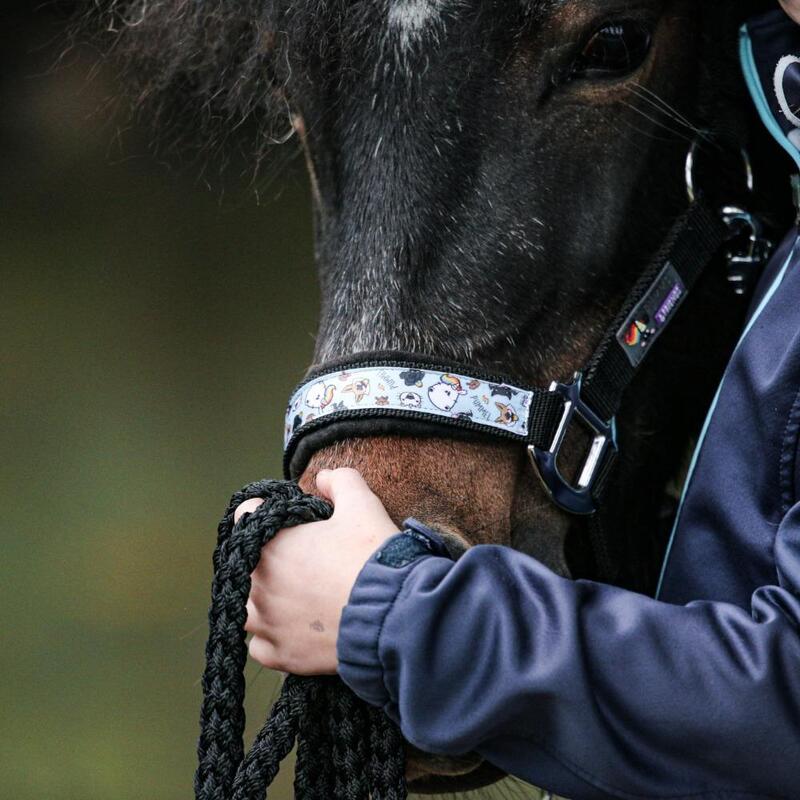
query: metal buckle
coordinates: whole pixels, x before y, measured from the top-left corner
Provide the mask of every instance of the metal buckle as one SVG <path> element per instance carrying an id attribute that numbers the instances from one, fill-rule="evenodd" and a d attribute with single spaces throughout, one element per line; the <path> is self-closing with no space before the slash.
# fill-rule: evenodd
<path id="1" fill-rule="evenodd" d="M 741 296 L 749 293 L 757 280 L 759 272 L 768 259 L 774 245 L 764 234 L 764 226 L 757 216 L 743 208 L 732 205 L 725 205 L 719 213 L 730 232 L 729 240 L 744 238 L 740 249 L 734 246 L 726 251 L 727 279 L 736 294 Z M 698 195 L 695 175 L 701 143 L 696 139 L 690 147 L 685 164 L 685 175 L 687 192 L 690 202 L 694 202 Z M 735 143 L 732 150 L 741 160 L 747 193 L 752 194 L 754 190 L 754 173 L 750 156 L 746 149 Z"/>
<path id="2" fill-rule="evenodd" d="M 736 206 L 725 206 L 721 212 L 723 220 L 730 230 L 730 240 L 744 238 L 741 249 L 730 248 L 726 253 L 728 271 L 727 278 L 737 295 L 745 295 L 752 289 L 759 275 L 760 270 L 768 259 L 774 245 L 764 234 L 764 227 L 760 219 L 746 210 Z"/>
<path id="3" fill-rule="evenodd" d="M 687 194 L 690 203 L 694 203 L 700 192 L 697 187 L 696 173 L 698 158 L 701 153 L 701 147 L 704 142 L 699 139 L 695 139 L 688 150 L 684 169 Z M 752 195 L 755 185 L 754 171 L 748 150 L 735 143 L 732 149 L 741 160 L 747 193 Z M 732 142 L 724 142 L 730 144 Z"/>
<path id="4" fill-rule="evenodd" d="M 548 391 L 560 395 L 564 402 L 564 410 L 553 440 L 549 448 L 545 450 L 532 445 L 528 447 L 530 457 L 539 477 L 552 500 L 560 508 L 576 515 L 592 515 L 598 508 L 592 491 L 609 451 L 617 452 L 615 418 L 605 423 L 581 398 L 582 373 L 576 373 L 573 383 L 568 384 L 552 383 Z M 559 472 L 558 461 L 560 451 L 575 415 L 595 434 L 593 440 L 583 464 L 577 484 L 573 485 Z"/>

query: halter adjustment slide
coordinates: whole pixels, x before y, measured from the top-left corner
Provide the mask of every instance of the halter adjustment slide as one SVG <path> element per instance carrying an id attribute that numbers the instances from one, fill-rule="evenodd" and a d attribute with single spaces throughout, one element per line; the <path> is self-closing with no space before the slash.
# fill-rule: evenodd
<path id="1" fill-rule="evenodd" d="M 591 515 L 598 509 L 594 493 L 595 485 L 602 474 L 608 458 L 616 455 L 617 449 L 615 417 L 606 423 L 588 406 L 581 396 L 582 374 L 577 372 L 572 383 L 564 384 L 552 382 L 549 391 L 563 398 L 563 413 L 552 442 L 546 450 L 531 444 L 528 448 L 530 458 L 543 485 L 553 502 L 563 510 L 579 515 Z M 594 436 L 575 485 L 562 475 L 558 465 L 559 455 L 568 433 L 576 418 L 587 426 Z"/>

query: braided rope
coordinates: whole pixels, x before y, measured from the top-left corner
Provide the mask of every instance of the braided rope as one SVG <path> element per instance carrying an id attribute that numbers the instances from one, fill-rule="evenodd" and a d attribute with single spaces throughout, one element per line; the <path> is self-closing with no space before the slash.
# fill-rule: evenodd
<path id="1" fill-rule="evenodd" d="M 305 678 L 289 675 L 269 717 L 245 757 L 243 738 L 245 726 L 244 696 L 245 690 L 244 670 L 247 654 L 245 630 L 246 603 L 251 587 L 250 576 L 259 561 L 262 547 L 283 528 L 329 518 L 332 510 L 326 502 L 303 493 L 294 482 L 259 481 L 234 494 L 219 526 L 217 546 L 213 558 L 214 571 L 203 687 L 198 754 L 199 763 L 194 782 L 196 800 L 262 800 L 285 758 L 297 742 L 295 797 L 299 800 L 401 800 L 406 797 L 403 742 L 399 730 L 381 711 L 360 701 L 337 677 Z M 258 497 L 266 502 L 233 526 L 234 510 L 245 500 Z"/>

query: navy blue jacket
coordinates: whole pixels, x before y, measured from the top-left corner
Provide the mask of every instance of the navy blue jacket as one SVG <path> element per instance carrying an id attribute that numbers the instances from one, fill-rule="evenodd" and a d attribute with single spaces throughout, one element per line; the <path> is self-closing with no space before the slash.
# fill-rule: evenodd
<path id="1" fill-rule="evenodd" d="M 533 559 L 508 548 L 476 545 L 455 563 L 443 557 L 435 538 L 409 534 L 394 538 L 364 566 L 343 614 L 338 644 L 341 676 L 364 700 L 384 708 L 410 742 L 432 753 L 455 754 L 476 751 L 502 769 L 574 800 L 597 798 L 785 798 L 800 798 L 800 294 L 800 245 L 793 229 L 772 260 L 758 290 L 749 321 L 710 411 L 688 478 L 657 600 L 597 583 L 562 579 Z M 742 57 L 753 96 L 768 127 L 800 164 L 792 123 L 782 114 L 772 81 L 780 57 L 800 51 L 800 32 L 778 11 L 751 24 L 742 34 Z"/>

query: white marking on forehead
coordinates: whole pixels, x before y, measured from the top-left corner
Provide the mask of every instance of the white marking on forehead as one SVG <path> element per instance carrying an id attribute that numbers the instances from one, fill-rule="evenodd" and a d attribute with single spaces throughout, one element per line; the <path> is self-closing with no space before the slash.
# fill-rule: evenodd
<path id="1" fill-rule="evenodd" d="M 422 35 L 428 27 L 436 22 L 446 0 L 396 0 L 389 12 L 388 22 L 390 30 L 399 32 L 402 47 L 407 47 L 416 38 Z"/>

